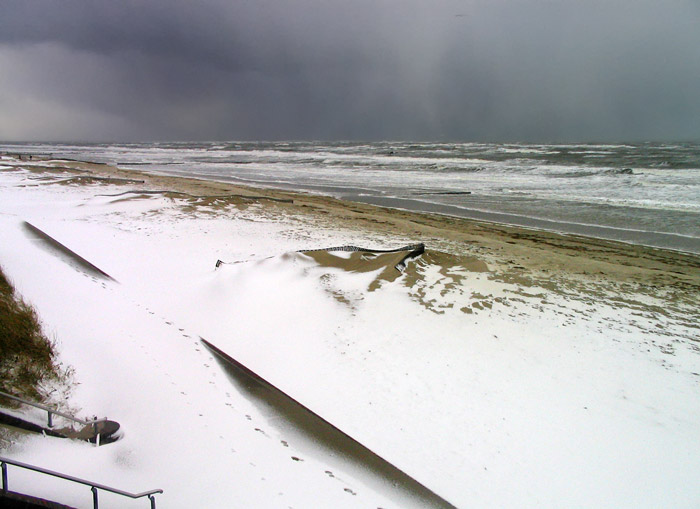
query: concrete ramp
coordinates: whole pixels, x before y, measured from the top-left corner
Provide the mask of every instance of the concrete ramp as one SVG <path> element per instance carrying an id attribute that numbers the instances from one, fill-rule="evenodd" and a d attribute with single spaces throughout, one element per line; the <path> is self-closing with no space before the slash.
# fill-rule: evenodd
<path id="1" fill-rule="evenodd" d="M 117 282 L 114 278 L 69 248 L 35 226 L 25 220 L 23 226 L 28 235 L 40 242 L 45 249 L 75 268 L 75 269 L 93 276 L 110 281 Z"/>
<path id="2" fill-rule="evenodd" d="M 413 499 L 422 507 L 450 508 L 456 507 L 437 494 L 314 412 L 297 401 L 251 370 L 212 344 L 202 338 L 202 343 L 216 355 L 221 365 L 237 388 L 247 395 L 255 402 L 265 407 L 279 418 L 283 419 L 299 432 L 334 455 L 339 455 L 374 475 L 389 492 L 393 490 Z"/>

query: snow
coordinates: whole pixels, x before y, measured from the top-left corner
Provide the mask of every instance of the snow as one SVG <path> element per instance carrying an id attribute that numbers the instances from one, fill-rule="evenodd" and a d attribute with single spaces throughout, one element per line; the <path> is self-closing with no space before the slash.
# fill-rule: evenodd
<path id="1" fill-rule="evenodd" d="M 699 356 L 676 341 L 673 357 L 644 345 L 674 341 L 654 330 L 668 329 L 677 337 L 689 337 L 694 331 L 671 317 L 642 318 L 602 300 L 590 305 L 544 289 L 526 289 L 474 272 L 455 268 L 453 282 L 435 266 L 423 267 L 419 286 L 407 287 L 404 275 L 372 292 L 367 290 L 377 273 L 349 273 L 319 266 L 296 250 L 369 243 L 360 233 L 305 224 L 300 218 L 271 216 L 261 207 L 222 210 L 209 214 L 183 212 L 178 202 L 159 195 L 140 200 L 119 200 L 105 195 L 122 191 L 119 187 L 40 185 L 22 172 L 0 172 L 0 263 L 23 297 L 35 306 L 49 335 L 59 341 L 61 361 L 74 367 L 78 383 L 70 403 L 82 410 L 78 416 L 106 416 L 121 423 L 125 437 L 104 447 L 32 435 L 1 454 L 133 492 L 162 488 L 157 507 L 411 507 L 425 503 L 296 429 L 235 384 L 199 338 L 206 339 L 453 504 L 460 507 L 620 506 L 649 507 L 696 507 L 700 502 L 700 439 Z M 90 489 L 9 467 L 10 488 L 80 507 L 92 507 Z M 27 220 L 112 276 L 116 283 L 77 270 L 26 234 L 21 223 Z M 100 492 L 100 507 L 145 507 L 147 500 L 134 501 Z M 487 300 L 492 305 L 467 314 L 459 310 L 465 304 Z M 377 248 L 405 245 L 399 237 Z"/>

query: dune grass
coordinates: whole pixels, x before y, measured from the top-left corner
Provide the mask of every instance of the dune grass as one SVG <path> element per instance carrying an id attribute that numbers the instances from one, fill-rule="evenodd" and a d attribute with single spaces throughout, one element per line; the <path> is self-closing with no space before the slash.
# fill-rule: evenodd
<path id="1" fill-rule="evenodd" d="M 44 335 L 35 310 L 17 295 L 11 283 L 0 268 L 0 390 L 4 392 L 36 401 L 44 401 L 52 387 L 66 378 L 66 374 L 56 361 L 56 345 Z M 6 406 L 14 406 L 5 398 L 1 398 L 0 403 Z"/>

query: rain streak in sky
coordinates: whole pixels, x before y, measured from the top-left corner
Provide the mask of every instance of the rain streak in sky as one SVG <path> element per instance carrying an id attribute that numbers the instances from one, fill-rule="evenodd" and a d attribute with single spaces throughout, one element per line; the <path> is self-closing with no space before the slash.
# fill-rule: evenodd
<path id="1" fill-rule="evenodd" d="M 213 0 L 190 2 L 152 1 L 4 0 L 0 5 L 0 141 L 299 140 L 438 140 L 551 142 L 700 140 L 700 4 L 696 0 L 660 2 L 645 0 L 492 0 L 419 2 L 413 1 L 245 1 Z"/>

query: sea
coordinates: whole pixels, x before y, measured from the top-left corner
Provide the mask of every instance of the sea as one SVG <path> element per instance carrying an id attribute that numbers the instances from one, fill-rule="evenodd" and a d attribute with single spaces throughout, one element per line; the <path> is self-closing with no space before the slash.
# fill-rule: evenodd
<path id="1" fill-rule="evenodd" d="M 0 143 L 1 152 L 51 155 L 55 157 L 98 162 L 165 175 L 182 176 L 329 195 L 345 200 L 403 209 L 471 218 L 480 220 L 696 253 L 700 253 L 700 143 L 570 144 L 441 143 L 429 142 L 187 142 L 62 144 L 52 143 Z"/>

